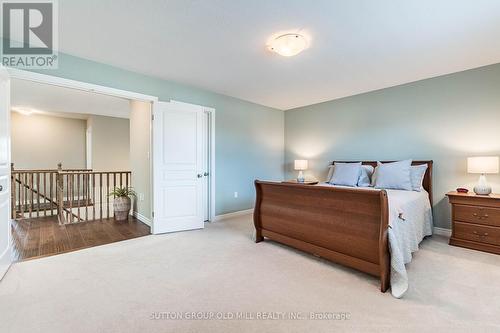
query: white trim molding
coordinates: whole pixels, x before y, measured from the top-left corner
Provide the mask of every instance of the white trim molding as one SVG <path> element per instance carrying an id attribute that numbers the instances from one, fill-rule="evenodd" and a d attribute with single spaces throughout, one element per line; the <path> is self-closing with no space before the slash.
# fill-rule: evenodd
<path id="1" fill-rule="evenodd" d="M 33 72 L 14 68 L 6 68 L 11 78 L 25 80 L 57 86 L 102 94 L 128 99 L 138 100 L 148 102 L 153 102 L 158 101 L 158 97 L 143 94 L 129 91 L 122 90 L 104 86 L 74 80 L 43 74 Z"/>
<path id="2" fill-rule="evenodd" d="M 148 218 L 145 216 L 135 211 L 133 211 L 131 215 L 140 221 L 144 223 L 150 227 L 152 226 L 152 222 L 150 218 Z"/>
<path id="3" fill-rule="evenodd" d="M 433 229 L 433 233 L 436 235 L 447 237 L 451 237 L 452 231 L 451 233 L 451 229 L 442 228 L 438 227 L 434 227 Z"/>
<path id="4" fill-rule="evenodd" d="M 254 209 L 253 208 L 251 209 L 244 210 L 228 213 L 215 216 L 214 220 L 212 221 L 216 222 L 242 216 L 249 215 L 253 214 Z"/>

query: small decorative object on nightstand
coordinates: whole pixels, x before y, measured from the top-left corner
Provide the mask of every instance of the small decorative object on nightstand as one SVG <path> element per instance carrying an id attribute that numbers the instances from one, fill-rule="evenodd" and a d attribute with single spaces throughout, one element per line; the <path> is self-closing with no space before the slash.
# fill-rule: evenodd
<path id="1" fill-rule="evenodd" d="M 488 185 L 485 174 L 499 174 L 499 160 L 498 156 L 488 156 L 486 157 L 469 157 L 467 160 L 467 165 L 468 173 L 473 173 L 480 174 L 479 182 L 474 188 L 474 192 L 479 195 L 489 195 L 491 192 L 491 186 Z"/>
<path id="2" fill-rule="evenodd" d="M 303 171 L 307 170 L 308 166 L 308 161 L 306 160 L 295 160 L 294 163 L 294 169 L 298 171 L 299 171 L 298 177 L 297 178 L 297 182 L 304 182 L 305 178 L 304 179 Z"/>
<path id="3" fill-rule="evenodd" d="M 450 245 L 459 246 L 491 253 L 500 254 L 500 195 L 494 194 L 487 196 L 470 193 L 449 192 L 447 195 L 452 206 L 452 236 L 450 239 Z"/>

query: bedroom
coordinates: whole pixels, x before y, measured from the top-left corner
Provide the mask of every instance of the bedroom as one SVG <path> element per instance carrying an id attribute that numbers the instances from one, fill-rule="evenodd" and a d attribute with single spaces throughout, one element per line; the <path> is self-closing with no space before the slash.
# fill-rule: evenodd
<path id="1" fill-rule="evenodd" d="M 159 233 L 137 239 L 10 265 L 0 284 L 0 330 L 8 332 L 35 331 L 256 331 L 389 331 L 416 330 L 493 331 L 500 329 L 498 316 L 500 264 L 498 252 L 498 195 L 500 188 L 497 158 L 500 154 L 500 43 L 500 4 L 496 1 L 410 1 L 403 4 L 387 1 L 154 1 L 143 3 L 112 1 L 58 1 L 58 68 L 8 68 L 4 78 L 22 75 L 64 85 L 69 84 L 110 94 L 131 93 L 151 98 L 151 103 L 178 101 L 213 112 L 213 218 L 201 229 L 177 233 Z M 324 185 L 340 164 L 330 169 L 332 162 L 406 161 L 400 169 L 405 174 L 406 192 L 425 197 L 432 211 L 432 235 L 424 238 L 403 269 L 407 274 L 407 288 L 393 296 L 391 285 L 389 224 L 413 219 L 384 197 L 392 185 L 377 184 L 381 189 L 338 188 Z M 427 164 L 419 191 L 407 188 L 412 164 Z M 9 165 L 7 119 L 2 117 L 0 163 Z M 493 194 L 480 196 L 473 192 L 485 189 L 476 172 L 485 172 Z M 2 170 L 3 187 L 8 194 L 9 168 Z M 445 196 L 459 187 L 469 189 L 468 195 Z M 306 184 L 280 183 L 298 178 L 302 171 Z M 255 188 L 255 180 L 274 183 L 261 185 L 261 198 Z M 9 248 L 2 232 L 0 253 Z M 353 164 L 345 167 L 359 173 L 364 168 Z M 455 246 L 449 245 L 452 229 L 456 232 Z M 8 195 L 3 194 L 2 207 L 9 207 Z M 1 220 L 3 233 L 10 222 Z M 311 179 L 322 184 L 307 185 Z"/>

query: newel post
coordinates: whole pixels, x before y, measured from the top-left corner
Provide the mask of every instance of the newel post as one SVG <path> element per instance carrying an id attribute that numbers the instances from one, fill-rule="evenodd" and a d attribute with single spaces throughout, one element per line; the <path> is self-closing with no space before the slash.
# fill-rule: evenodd
<path id="1" fill-rule="evenodd" d="M 62 167 L 62 163 L 58 163 L 58 167 L 56 177 L 56 192 L 57 190 L 56 197 L 57 206 L 58 220 L 60 225 L 66 224 L 66 222 L 64 216 L 64 204 L 63 191 L 64 183 L 63 185 Z"/>

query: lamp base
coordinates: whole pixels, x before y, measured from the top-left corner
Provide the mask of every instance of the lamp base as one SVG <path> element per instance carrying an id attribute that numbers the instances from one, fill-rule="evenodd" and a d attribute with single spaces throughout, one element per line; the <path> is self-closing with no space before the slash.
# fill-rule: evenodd
<path id="1" fill-rule="evenodd" d="M 491 194 L 492 190 L 491 186 L 488 185 L 486 179 L 485 175 L 484 174 L 480 176 L 478 184 L 474 187 L 474 192 L 478 195 L 486 195 L 484 196 Z"/>
<path id="2" fill-rule="evenodd" d="M 297 178 L 297 182 L 302 183 L 305 181 L 305 176 L 304 178 L 303 172 L 304 171 L 300 170 L 298 175 Z"/>

